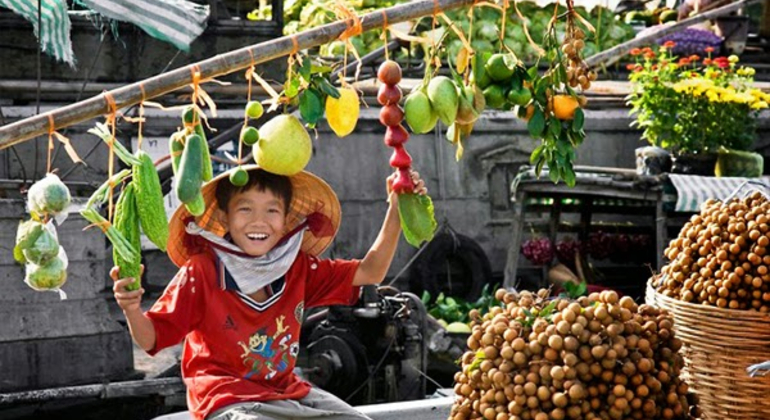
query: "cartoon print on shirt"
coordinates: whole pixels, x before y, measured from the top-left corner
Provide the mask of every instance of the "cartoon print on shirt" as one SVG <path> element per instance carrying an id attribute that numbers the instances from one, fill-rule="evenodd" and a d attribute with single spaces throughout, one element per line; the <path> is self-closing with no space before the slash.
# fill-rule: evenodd
<path id="1" fill-rule="evenodd" d="M 250 371 L 244 377 L 248 379 L 264 375 L 264 379 L 268 380 L 275 377 L 279 373 L 288 371 L 299 351 L 299 342 L 293 341 L 293 335 L 289 332 L 290 326 L 283 324 L 286 316 L 282 315 L 275 319 L 276 327 L 275 333 L 271 336 L 267 334 L 266 328 L 262 328 L 250 336 L 247 343 L 239 340 L 237 344 L 242 348 L 243 352 L 241 356 L 243 363 Z"/>
<path id="2" fill-rule="evenodd" d="M 244 354 L 240 357 L 244 358 L 248 357 L 251 353 L 257 354 L 265 358 L 269 359 L 274 356 L 274 349 L 271 348 L 273 343 L 273 338 L 265 334 L 264 335 L 265 329 L 263 328 L 248 338 L 249 342 L 247 346 L 243 341 L 239 341 L 238 345 L 244 349 Z"/>
<path id="3" fill-rule="evenodd" d="M 280 317 L 276 319 L 276 331 L 273 335 L 273 339 L 276 339 L 282 334 L 290 328 L 288 326 L 284 328 L 283 323 L 285 317 L 284 315 L 280 315 Z"/>

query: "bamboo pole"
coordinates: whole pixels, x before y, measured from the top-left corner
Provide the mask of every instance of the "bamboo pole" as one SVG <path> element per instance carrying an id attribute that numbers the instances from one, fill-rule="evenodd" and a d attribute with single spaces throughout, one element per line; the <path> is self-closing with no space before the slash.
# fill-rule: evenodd
<path id="1" fill-rule="evenodd" d="M 661 29 L 641 37 L 636 38 L 589 57 L 585 61 L 589 67 L 595 67 L 617 59 L 628 53 L 631 49 L 646 45 L 653 40 L 673 33 L 698 23 L 736 11 L 745 6 L 761 0 L 740 0 L 738 1 L 688 18 L 674 24 L 665 26 Z"/>
<path id="2" fill-rule="evenodd" d="M 193 71 L 199 71 L 201 79 L 215 78 L 284 56 L 333 41 L 354 24 L 352 18 L 344 21 L 335 22 L 289 36 L 285 36 L 219 55 L 154 77 L 103 93 L 82 101 L 0 127 L 0 150 L 22 142 L 49 133 L 49 129 L 58 130 L 99 116 L 111 112 L 109 100 L 112 99 L 117 109 L 125 108 L 179 89 L 191 84 Z M 385 22 L 389 25 L 427 16 L 442 11 L 470 5 L 475 0 L 424 0 L 395 6 L 360 16 L 362 31 L 382 27 Z M 54 127 L 50 127 L 49 119 L 54 121 Z"/>

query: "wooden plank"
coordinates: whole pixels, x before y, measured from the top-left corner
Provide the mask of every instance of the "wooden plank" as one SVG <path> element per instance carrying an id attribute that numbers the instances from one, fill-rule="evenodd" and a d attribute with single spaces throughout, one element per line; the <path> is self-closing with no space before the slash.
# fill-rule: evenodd
<path id="1" fill-rule="evenodd" d="M 9 392 L 70 385 L 101 382 L 122 379 L 133 373 L 133 359 L 132 346 L 127 333 L 117 331 L 83 336 L 74 336 L 46 339 L 26 340 L 4 343 L 0 347 L 0 364 L 2 371 L 0 378 L 0 392 Z"/>
<path id="2" fill-rule="evenodd" d="M 0 394 L 0 408 L 4 405 L 38 403 L 58 400 L 80 398 L 119 398 L 154 395 L 169 395 L 186 392 L 186 388 L 181 378 L 175 377 L 173 378 L 159 378 L 139 380 L 115 382 L 53 388 L 42 389 L 10 393 Z"/>
<path id="3" fill-rule="evenodd" d="M 106 299 L 91 299 L 87 300 L 65 300 L 33 305 L 21 302 L 7 302 L 0 306 L 0 319 L 13 319 L 13 322 L 0 322 L 0 343 L 6 344 L 19 341 L 29 340 L 33 341 L 73 336 L 84 336 L 98 334 L 118 333 L 128 335 L 128 330 L 116 322 L 110 317 Z"/>
<path id="4" fill-rule="evenodd" d="M 104 289 L 109 289 L 111 282 L 108 278 L 104 260 L 92 260 L 90 261 L 75 261 L 70 263 L 67 269 L 67 280 L 62 288 L 67 294 L 69 300 L 78 300 L 102 297 Z M 26 304 L 51 304 L 60 300 L 58 294 L 51 292 L 39 292 L 32 289 L 24 282 L 25 272 L 24 266 L 17 264 L 0 265 L 0 282 L 3 286 L 3 293 L 0 293 L 0 302 L 18 302 Z M 3 249 L 1 253 L 7 253 Z"/>

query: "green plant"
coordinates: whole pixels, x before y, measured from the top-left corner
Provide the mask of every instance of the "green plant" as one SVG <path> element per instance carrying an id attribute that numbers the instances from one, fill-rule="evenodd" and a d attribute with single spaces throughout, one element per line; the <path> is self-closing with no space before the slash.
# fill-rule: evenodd
<path id="1" fill-rule="evenodd" d="M 770 96 L 753 87 L 754 68 L 739 66 L 737 56 L 711 58 L 711 49 L 707 48 L 705 59 L 695 55 L 680 58 L 669 52 L 675 44 L 669 40 L 655 52 L 650 48 L 632 50 L 630 54 L 636 58 L 636 63 L 629 65 L 632 92 L 627 98 L 627 103 L 632 107 L 631 112 L 637 119 L 631 124 L 643 129 L 642 138 L 652 144 L 679 154 L 688 153 L 716 152 L 720 147 L 737 150 L 750 150 L 756 135 L 756 123 L 760 109 L 768 107 Z"/>
<path id="2" fill-rule="evenodd" d="M 499 301 L 495 299 L 494 292 L 498 287 L 491 287 L 488 283 L 482 290 L 481 296 L 475 302 L 467 302 L 460 298 L 446 297 L 442 292 L 437 296 L 435 301 L 431 301 L 431 297 L 429 291 L 424 291 L 421 297 L 423 304 L 425 304 L 429 314 L 437 320 L 442 319 L 448 323 L 459 322 L 466 323 L 470 321 L 469 313 L 475 309 L 479 311 L 479 315 L 482 316 L 488 312 L 491 307 L 502 305 Z"/>

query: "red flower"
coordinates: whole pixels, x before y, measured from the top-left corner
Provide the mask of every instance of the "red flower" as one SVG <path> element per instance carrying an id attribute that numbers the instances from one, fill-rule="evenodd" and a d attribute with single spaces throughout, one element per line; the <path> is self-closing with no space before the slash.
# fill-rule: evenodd
<path id="1" fill-rule="evenodd" d="M 636 64 L 634 67 L 633 71 L 635 72 L 639 72 L 643 70 L 643 66 L 639 64 Z"/>
<path id="2" fill-rule="evenodd" d="M 635 69 L 636 65 L 634 64 L 627 64 L 626 69 L 630 71 Z"/>
<path id="3" fill-rule="evenodd" d="M 688 58 L 681 58 L 678 63 L 679 66 L 686 66 L 690 64 L 690 59 Z"/>
<path id="4" fill-rule="evenodd" d="M 696 54 L 694 54 L 689 57 L 689 59 L 692 61 L 697 61 L 701 58 Z"/>
<path id="5" fill-rule="evenodd" d="M 658 66 L 659 65 L 656 64 L 652 65 L 651 69 L 654 71 L 657 71 L 658 70 Z"/>
<path id="6" fill-rule="evenodd" d="M 673 41 L 669 40 L 664 43 L 663 46 L 667 48 L 672 48 L 677 44 Z"/>
<path id="7" fill-rule="evenodd" d="M 647 53 L 652 52 L 652 49 L 649 47 L 645 47 L 642 49 L 642 53 Z"/>
<path id="8" fill-rule="evenodd" d="M 656 55 L 655 54 L 653 51 L 647 51 L 649 52 L 645 52 L 644 57 L 648 59 L 654 59 Z"/>
<path id="9" fill-rule="evenodd" d="M 709 46 L 710 47 L 707 47 L 703 50 L 707 53 L 710 53 L 714 51 L 714 48 Z"/>
<path id="10" fill-rule="evenodd" d="M 637 56 L 641 54 L 642 52 L 643 51 L 639 48 L 634 48 L 630 50 L 630 55 L 635 56 Z"/>
<path id="11" fill-rule="evenodd" d="M 712 59 L 708 58 L 706 58 L 703 60 L 703 64 L 707 66 L 712 64 Z"/>
<path id="12" fill-rule="evenodd" d="M 718 67 L 724 69 L 729 67 L 730 65 L 729 61 L 728 61 L 727 57 L 718 57 L 713 60 L 713 61 Z"/>

